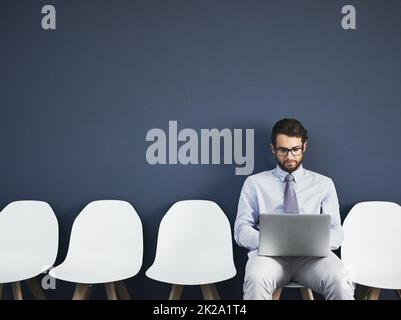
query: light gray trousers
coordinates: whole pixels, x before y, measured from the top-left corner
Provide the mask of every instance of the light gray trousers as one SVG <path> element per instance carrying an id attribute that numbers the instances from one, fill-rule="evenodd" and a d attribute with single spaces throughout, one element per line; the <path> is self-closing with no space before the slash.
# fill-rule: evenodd
<path id="1" fill-rule="evenodd" d="M 246 266 L 244 284 L 243 288 L 245 300 L 271 300 L 273 294 L 276 289 L 284 286 L 291 281 L 295 281 L 304 286 L 324 296 L 326 300 L 354 300 L 354 286 L 341 260 L 331 251 L 329 256 L 320 258 L 314 257 L 270 257 L 258 255 L 258 250 L 248 252 L 249 259 Z"/>

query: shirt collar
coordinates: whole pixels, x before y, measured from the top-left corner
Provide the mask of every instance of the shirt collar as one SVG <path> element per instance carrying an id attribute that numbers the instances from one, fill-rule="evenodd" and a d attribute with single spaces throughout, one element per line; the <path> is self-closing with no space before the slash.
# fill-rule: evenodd
<path id="1" fill-rule="evenodd" d="M 275 169 L 274 170 L 275 175 L 283 182 L 285 181 L 285 177 L 289 174 L 287 171 L 285 171 L 282 169 L 277 165 Z M 295 183 L 296 182 L 304 175 L 305 170 L 302 165 L 301 163 L 300 166 L 295 171 L 291 173 L 293 175 Z"/>

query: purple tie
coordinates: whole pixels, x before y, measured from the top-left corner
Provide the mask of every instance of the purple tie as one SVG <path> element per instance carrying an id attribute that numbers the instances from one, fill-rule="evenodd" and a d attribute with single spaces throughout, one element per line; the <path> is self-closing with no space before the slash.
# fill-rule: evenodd
<path id="1" fill-rule="evenodd" d="M 292 174 L 288 174 L 285 178 L 286 183 L 285 187 L 284 198 L 284 212 L 287 213 L 299 213 L 299 211 L 297 199 L 293 184 L 294 184 L 294 178 Z"/>

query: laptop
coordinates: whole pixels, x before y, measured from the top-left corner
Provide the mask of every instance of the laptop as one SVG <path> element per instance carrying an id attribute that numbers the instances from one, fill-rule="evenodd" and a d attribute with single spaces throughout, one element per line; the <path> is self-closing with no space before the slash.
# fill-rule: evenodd
<path id="1" fill-rule="evenodd" d="M 287 214 L 283 213 L 275 214 L 260 214 L 259 225 L 259 255 L 266 256 L 298 256 L 321 257 L 327 256 L 330 251 L 329 247 L 330 231 L 330 215 L 326 214 Z"/>

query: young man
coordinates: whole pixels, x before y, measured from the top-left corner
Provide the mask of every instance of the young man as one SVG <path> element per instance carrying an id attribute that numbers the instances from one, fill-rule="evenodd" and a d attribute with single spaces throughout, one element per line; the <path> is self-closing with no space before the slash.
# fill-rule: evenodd
<path id="1" fill-rule="evenodd" d="M 322 213 L 331 215 L 330 238 L 330 249 L 334 250 L 340 247 L 343 237 L 337 195 L 333 181 L 329 178 L 314 172 L 304 169 L 302 165 L 303 156 L 307 148 L 307 131 L 297 119 L 282 119 L 275 124 L 272 131 L 270 148 L 278 164 L 275 169 L 250 176 L 245 180 L 240 196 L 234 230 L 234 238 L 239 245 L 249 249 L 244 282 L 244 299 L 271 299 L 275 290 L 293 280 L 308 288 L 323 295 L 327 299 L 353 299 L 354 287 L 340 259 L 332 251 L 328 257 L 271 257 L 258 255 L 259 235 L 259 213 Z"/>

